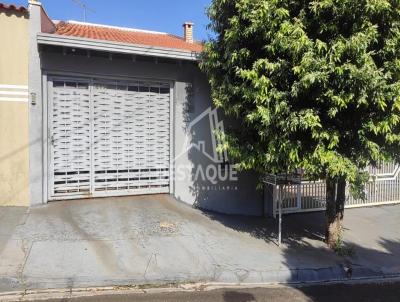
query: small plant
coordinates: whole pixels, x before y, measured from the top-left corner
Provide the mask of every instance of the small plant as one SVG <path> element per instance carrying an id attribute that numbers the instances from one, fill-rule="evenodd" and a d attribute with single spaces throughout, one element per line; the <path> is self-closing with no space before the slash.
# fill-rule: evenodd
<path id="1" fill-rule="evenodd" d="M 336 241 L 334 246 L 334 250 L 339 256 L 344 257 L 353 257 L 355 254 L 354 248 L 350 246 L 345 246 L 344 242 L 343 241 L 343 234 L 344 232 L 343 227 L 341 227 Z"/>

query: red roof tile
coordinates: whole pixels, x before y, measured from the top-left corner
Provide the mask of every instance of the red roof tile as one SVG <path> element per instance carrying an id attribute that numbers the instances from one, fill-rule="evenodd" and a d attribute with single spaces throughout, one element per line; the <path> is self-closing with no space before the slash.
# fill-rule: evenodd
<path id="1" fill-rule="evenodd" d="M 131 29 L 113 27 L 109 27 L 101 25 L 94 25 L 85 23 L 73 22 L 59 22 L 56 27 L 55 34 L 101 40 L 135 44 L 184 50 L 184 51 L 201 52 L 203 48 L 202 43 L 188 43 L 183 38 L 169 34 Z"/>
<path id="2" fill-rule="evenodd" d="M 23 13 L 27 12 L 27 10 L 26 8 L 22 6 L 18 6 L 11 4 L 8 5 L 4 3 L 0 3 L 0 9 L 9 10 L 11 10 Z"/>

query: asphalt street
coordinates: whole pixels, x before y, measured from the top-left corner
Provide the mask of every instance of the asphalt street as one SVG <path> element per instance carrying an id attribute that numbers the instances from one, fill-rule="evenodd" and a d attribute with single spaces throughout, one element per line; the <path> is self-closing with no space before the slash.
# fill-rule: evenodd
<path id="1" fill-rule="evenodd" d="M 359 302 L 378 302 L 382 301 L 387 302 L 400 302 L 400 282 L 396 283 L 374 284 L 360 284 L 346 285 L 342 284 L 318 286 L 296 287 L 257 288 L 249 289 L 221 289 L 209 291 L 187 292 L 147 294 L 131 294 L 113 295 L 97 296 L 69 299 L 45 300 L 48 302 L 114 302 L 140 301 L 147 302 L 251 302 L 258 302 L 267 301 L 282 302 L 286 301 L 295 302 Z"/>

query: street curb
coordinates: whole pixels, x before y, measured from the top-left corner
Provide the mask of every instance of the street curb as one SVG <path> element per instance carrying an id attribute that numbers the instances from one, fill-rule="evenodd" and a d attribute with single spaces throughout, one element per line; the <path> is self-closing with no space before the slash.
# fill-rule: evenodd
<path id="1" fill-rule="evenodd" d="M 345 280 L 319 281 L 299 282 L 275 282 L 253 283 L 232 283 L 210 282 L 186 283 L 178 284 L 174 283 L 157 286 L 153 284 L 99 287 L 75 288 L 46 289 L 44 290 L 30 290 L 7 292 L 0 293 L 0 301 L 4 302 L 25 301 L 43 301 L 51 299 L 68 299 L 75 298 L 111 295 L 142 294 L 149 294 L 166 293 L 211 291 L 221 289 L 240 289 L 263 288 L 280 288 L 291 287 L 297 288 L 322 285 L 346 284 L 344 285 L 379 283 L 387 283 L 400 282 L 400 275 L 389 277 L 367 278 L 369 277 L 360 278 L 356 278 Z"/>

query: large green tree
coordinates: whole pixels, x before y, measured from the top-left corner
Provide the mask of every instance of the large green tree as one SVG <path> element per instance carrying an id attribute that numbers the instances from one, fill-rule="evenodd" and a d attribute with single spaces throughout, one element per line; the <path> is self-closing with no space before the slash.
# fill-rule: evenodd
<path id="1" fill-rule="evenodd" d="M 225 148 L 230 156 L 240 168 L 272 173 L 291 172 L 298 168 L 304 169 L 307 177 L 314 179 L 325 179 L 327 184 L 327 212 L 326 239 L 329 246 L 334 246 L 340 233 L 344 207 L 346 183 L 357 189 L 368 177 L 364 171 L 369 164 L 375 165 L 384 160 L 399 160 L 400 138 L 400 0 L 395 0 L 213 0 L 208 12 L 213 37 L 206 45 L 201 67 L 208 75 L 214 103 L 233 119 L 236 126 L 228 131 L 223 137 L 224 144 L 219 148 Z"/>

